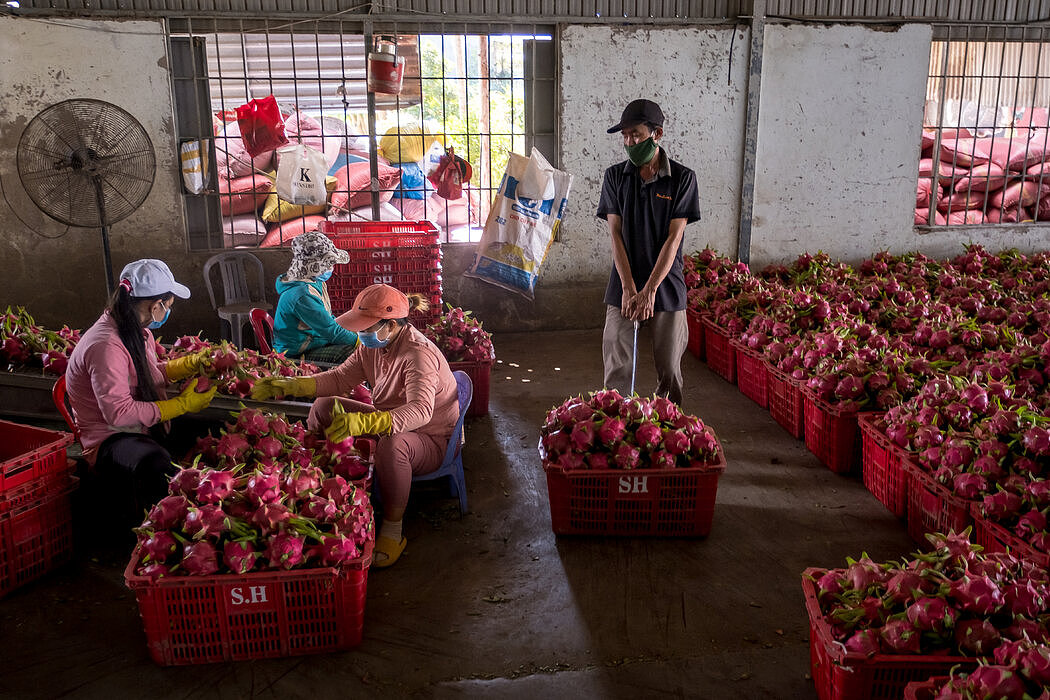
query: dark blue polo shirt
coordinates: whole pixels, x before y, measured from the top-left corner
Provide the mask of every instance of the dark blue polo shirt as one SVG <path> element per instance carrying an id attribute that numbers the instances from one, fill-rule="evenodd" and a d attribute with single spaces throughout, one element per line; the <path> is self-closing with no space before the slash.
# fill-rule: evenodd
<path id="1" fill-rule="evenodd" d="M 598 217 L 606 220 L 609 213 L 622 217 L 622 237 L 636 288 L 640 290 L 648 280 L 655 266 L 663 244 L 667 240 L 671 219 L 684 218 L 689 224 L 700 219 L 699 197 L 695 174 L 692 170 L 669 158 L 661 146 L 661 167 L 653 181 L 643 184 L 637 168 L 628 160 L 612 166 L 606 170 L 597 212 Z M 654 311 L 678 311 L 686 308 L 686 290 L 683 271 L 683 250 L 680 244 L 670 271 L 656 291 Z M 614 263 L 604 300 L 606 304 L 618 307 L 622 304 L 622 285 Z"/>

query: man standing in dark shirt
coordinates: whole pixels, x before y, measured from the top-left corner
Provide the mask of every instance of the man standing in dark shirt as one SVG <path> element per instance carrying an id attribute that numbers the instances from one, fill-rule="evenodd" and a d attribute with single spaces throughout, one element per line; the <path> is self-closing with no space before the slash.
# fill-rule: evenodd
<path id="1" fill-rule="evenodd" d="M 680 404 L 682 396 L 681 359 L 688 341 L 682 243 L 685 225 L 700 218 L 698 191 L 694 171 L 670 159 L 662 145 L 664 116 L 657 103 L 642 98 L 628 103 L 618 124 L 607 130 L 609 134 L 620 132 L 629 159 L 606 169 L 597 215 L 608 223 L 612 246 L 613 267 L 604 300 L 607 306 L 603 337 L 604 385 L 626 394 L 630 386 L 634 321 L 642 322 L 651 328 L 658 381 L 656 392 Z"/>

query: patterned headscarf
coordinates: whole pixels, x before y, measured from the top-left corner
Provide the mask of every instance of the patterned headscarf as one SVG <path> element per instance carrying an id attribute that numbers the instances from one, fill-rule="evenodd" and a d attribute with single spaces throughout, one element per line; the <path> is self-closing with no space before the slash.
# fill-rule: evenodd
<path id="1" fill-rule="evenodd" d="M 309 281 L 337 264 L 346 264 L 349 260 L 349 255 L 346 251 L 338 249 L 327 236 L 318 231 L 304 232 L 292 240 L 291 245 L 293 258 L 285 277 L 285 281 Z"/>

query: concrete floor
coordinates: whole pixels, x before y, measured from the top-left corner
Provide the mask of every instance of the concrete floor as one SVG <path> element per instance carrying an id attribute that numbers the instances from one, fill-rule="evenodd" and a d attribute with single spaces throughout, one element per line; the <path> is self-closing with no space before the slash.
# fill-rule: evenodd
<path id="1" fill-rule="evenodd" d="M 690 355 L 682 359 L 687 388 L 683 408 L 710 423 L 724 444 L 729 466 L 720 480 L 712 532 L 707 539 L 632 539 L 556 537 L 551 532 L 545 479 L 537 454 L 538 431 L 546 410 L 570 395 L 601 386 L 600 331 L 497 335 L 495 342 L 500 362 L 493 370 L 489 416 L 468 421 L 465 459 L 471 512 L 463 518 L 443 487 L 427 486 L 415 493 L 406 521 L 407 551 L 394 568 L 369 573 L 363 643 L 352 652 L 264 661 L 175 668 L 156 667 L 148 657 L 137 607 L 121 579 L 127 553 L 101 544 L 77 551 L 76 562 L 0 600 L 0 697 L 181 698 L 473 697 L 514 698 L 816 698 L 809 674 L 808 625 L 800 588 L 800 573 L 806 566 L 837 566 L 866 550 L 876 561 L 897 557 L 913 549 L 904 527 L 854 479 L 832 474 L 756 405 Z M 639 366 L 639 391 L 652 390 L 655 380 L 643 330 Z"/>

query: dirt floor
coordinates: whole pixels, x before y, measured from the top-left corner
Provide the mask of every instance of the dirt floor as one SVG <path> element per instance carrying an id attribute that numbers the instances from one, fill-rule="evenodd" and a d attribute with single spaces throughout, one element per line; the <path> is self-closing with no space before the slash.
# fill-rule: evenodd
<path id="1" fill-rule="evenodd" d="M 859 478 L 833 475 L 757 406 L 689 354 L 682 360 L 687 385 L 683 408 L 711 425 L 724 445 L 728 466 L 719 482 L 713 528 L 706 540 L 553 536 L 545 477 L 537 454 L 538 430 L 547 409 L 571 395 L 601 386 L 600 331 L 499 335 L 494 339 L 500 360 L 491 376 L 490 415 L 468 421 L 465 459 L 470 512 L 463 517 L 441 481 L 422 486 L 413 496 L 406 519 L 407 551 L 393 568 L 369 572 L 362 644 L 351 652 L 260 661 L 162 669 L 150 660 L 135 600 L 122 581 L 128 553 L 122 546 L 91 541 L 91 517 L 76 520 L 79 543 L 73 563 L 0 599 L 0 698 L 248 698 L 442 698 L 482 696 L 496 698 L 816 698 L 809 672 L 808 627 L 799 574 L 808 566 L 837 566 L 865 551 L 878 561 L 914 550 L 903 525 L 865 490 Z M 637 375 L 640 394 L 656 386 L 644 331 Z"/>

